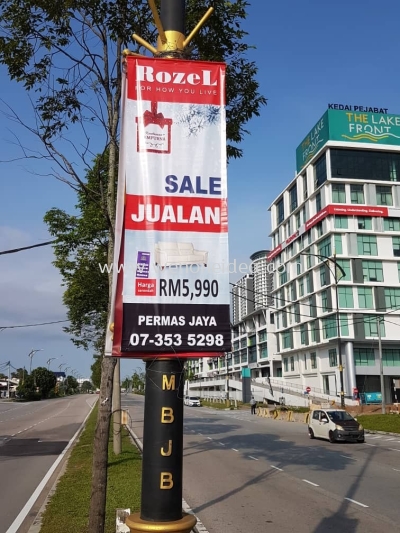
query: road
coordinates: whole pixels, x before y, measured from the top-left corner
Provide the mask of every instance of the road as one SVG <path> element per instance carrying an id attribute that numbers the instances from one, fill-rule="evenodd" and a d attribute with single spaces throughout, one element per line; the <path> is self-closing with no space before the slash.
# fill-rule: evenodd
<path id="1" fill-rule="evenodd" d="M 52 465 L 74 435 L 84 420 L 97 397 L 88 395 L 78 395 L 70 397 L 29 403 L 0 403 L 0 473 L 1 486 L 0 509 L 0 533 L 6 533 Z M 38 509 L 36 505 L 20 529 L 21 533 L 26 531 L 33 520 Z"/>
<path id="2" fill-rule="evenodd" d="M 399 494 L 400 490 L 400 437 L 366 435 L 366 444 L 344 443 L 331 444 L 327 441 L 308 439 L 306 424 L 271 420 L 253 416 L 247 411 L 220 411 L 185 406 L 184 429 L 184 498 L 210 533 L 276 532 L 283 533 L 320 533 L 340 531 L 344 533 L 380 533 L 383 528 L 398 531 L 400 520 Z M 128 395 L 122 402 L 131 412 L 133 429 L 138 436 L 142 436 L 144 397 Z"/>

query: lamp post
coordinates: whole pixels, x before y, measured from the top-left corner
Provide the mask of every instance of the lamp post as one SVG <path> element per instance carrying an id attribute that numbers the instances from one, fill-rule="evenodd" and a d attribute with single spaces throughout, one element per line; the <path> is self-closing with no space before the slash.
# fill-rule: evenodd
<path id="1" fill-rule="evenodd" d="M 32 349 L 30 353 L 29 352 L 28 357 L 30 357 L 30 373 L 29 371 L 30 375 L 32 371 L 32 361 L 33 357 L 37 352 L 42 351 L 44 350 L 42 349 Z"/>
<path id="2" fill-rule="evenodd" d="M 59 358 L 50 358 L 47 360 L 48 370 L 50 369 L 50 364 L 52 360 L 55 360 Z"/>
<path id="3" fill-rule="evenodd" d="M 346 273 L 342 267 L 338 263 L 336 257 L 336 253 L 334 253 L 333 258 L 324 255 L 301 252 L 300 255 L 307 256 L 313 256 L 318 258 L 323 261 L 333 276 L 334 280 L 336 304 L 336 313 L 337 335 L 338 354 L 339 366 L 340 390 L 340 398 L 341 408 L 345 409 L 344 384 L 343 367 L 341 343 L 340 316 L 338 293 L 338 283 L 342 278 L 346 276 Z M 334 270 L 327 264 L 330 263 L 334 265 Z M 342 276 L 338 277 L 338 269 L 341 275 Z"/>

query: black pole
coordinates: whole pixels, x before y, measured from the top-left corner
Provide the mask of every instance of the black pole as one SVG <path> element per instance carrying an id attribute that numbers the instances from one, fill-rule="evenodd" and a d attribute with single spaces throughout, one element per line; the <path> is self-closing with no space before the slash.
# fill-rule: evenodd
<path id="1" fill-rule="evenodd" d="M 182 480 L 183 458 L 183 403 L 184 381 L 184 360 L 178 358 L 167 360 L 159 359 L 146 362 L 146 380 L 144 422 L 141 510 L 140 518 L 145 521 L 168 522 L 182 519 Z"/>
<path id="2" fill-rule="evenodd" d="M 185 35 L 185 0 L 161 0 L 161 9 L 160 16 L 164 31 L 175 31 Z"/>

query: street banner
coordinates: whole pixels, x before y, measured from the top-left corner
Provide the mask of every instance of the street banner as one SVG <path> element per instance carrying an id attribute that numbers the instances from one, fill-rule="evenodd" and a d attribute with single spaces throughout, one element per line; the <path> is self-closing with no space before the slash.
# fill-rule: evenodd
<path id="1" fill-rule="evenodd" d="M 106 346 L 107 355 L 130 357 L 145 357 L 162 354 L 173 354 L 184 357 L 195 357 L 215 355 L 231 350 L 230 330 L 229 293 L 226 144 L 225 95 L 225 64 L 166 59 L 128 57 L 122 107 L 122 129 L 121 134 L 112 302 L 113 309 L 109 325 L 114 324 L 113 336 L 109 331 Z"/>

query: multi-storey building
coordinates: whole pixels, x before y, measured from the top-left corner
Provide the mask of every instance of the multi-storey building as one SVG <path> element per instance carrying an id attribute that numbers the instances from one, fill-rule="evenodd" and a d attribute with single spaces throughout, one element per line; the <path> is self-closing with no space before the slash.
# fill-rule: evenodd
<path id="1" fill-rule="evenodd" d="M 251 255 L 251 273 L 244 276 L 233 285 L 232 292 L 232 352 L 221 358 L 208 358 L 192 360 L 187 363 L 196 377 L 214 377 L 220 374 L 228 373 L 231 377 L 239 379 L 243 369 L 249 369 L 252 377 L 281 376 L 281 362 L 280 357 L 276 352 L 276 345 L 274 332 L 274 325 L 271 321 L 271 315 L 269 307 L 272 301 L 271 296 L 273 277 L 272 266 L 267 258 L 269 251 L 263 250 Z"/>
<path id="2" fill-rule="evenodd" d="M 234 324 L 239 322 L 247 315 L 254 311 L 255 304 L 254 291 L 254 274 L 247 274 L 232 285 L 232 321 Z"/>
<path id="3" fill-rule="evenodd" d="M 297 175 L 271 205 L 272 250 L 268 257 L 275 266 L 273 298 L 278 351 L 282 357 L 282 380 L 322 389 L 325 393 L 336 395 L 342 392 L 341 377 L 345 396 L 349 397 L 356 393 L 380 391 L 380 352 L 382 357 L 386 399 L 393 402 L 400 371 L 400 116 L 375 113 L 357 113 L 329 109 L 297 148 Z M 380 331 L 382 348 L 379 352 L 378 327 Z"/>

